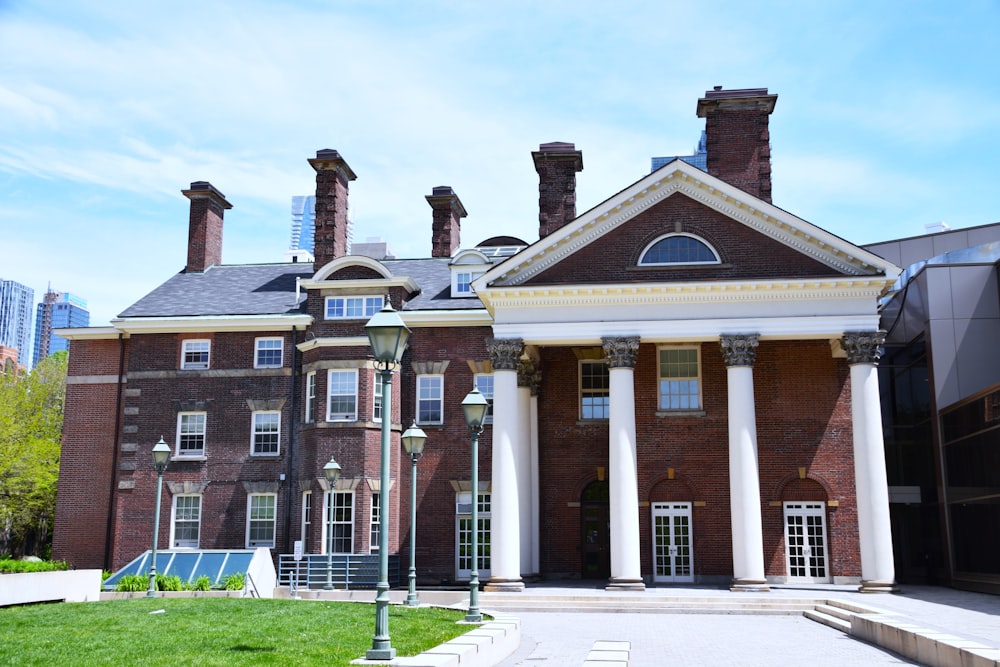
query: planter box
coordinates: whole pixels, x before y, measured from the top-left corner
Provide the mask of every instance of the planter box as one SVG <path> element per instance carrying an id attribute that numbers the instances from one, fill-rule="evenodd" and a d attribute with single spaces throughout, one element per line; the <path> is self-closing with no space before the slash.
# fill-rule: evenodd
<path id="1" fill-rule="evenodd" d="M 100 599 L 101 579 L 102 572 L 98 569 L 30 573 L 0 574 L 0 606 L 4 606 L 45 602 L 75 602 L 96 601 Z"/>

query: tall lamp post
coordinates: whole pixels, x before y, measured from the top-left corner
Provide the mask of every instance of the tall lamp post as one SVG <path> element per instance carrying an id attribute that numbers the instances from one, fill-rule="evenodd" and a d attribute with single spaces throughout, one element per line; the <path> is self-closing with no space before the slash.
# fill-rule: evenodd
<path id="1" fill-rule="evenodd" d="M 379 497 L 379 580 L 376 587 L 376 617 L 372 648 L 366 652 L 366 660 L 390 660 L 395 658 L 397 652 L 391 645 L 388 627 L 389 586 L 388 582 L 390 450 L 392 375 L 404 352 L 411 332 L 387 300 L 383 309 L 369 320 L 365 327 L 375 360 L 375 366 L 381 377 L 383 389 L 382 398 L 380 480 Z"/>
<path id="2" fill-rule="evenodd" d="M 482 615 L 479 610 L 478 601 L 479 586 L 478 571 L 479 552 L 478 545 L 478 439 L 483 429 L 483 423 L 487 414 L 489 406 L 486 398 L 475 387 L 465 398 L 462 403 L 465 420 L 471 434 L 472 465 L 471 538 L 471 546 L 472 558 L 469 589 L 470 593 L 469 606 L 465 621 L 472 623 L 482 622 Z"/>
<path id="3" fill-rule="evenodd" d="M 153 536 L 151 558 L 149 573 L 149 585 L 146 597 L 156 597 L 156 561 L 158 542 L 158 533 L 160 521 L 160 511 L 162 488 L 162 477 L 169 461 L 171 450 L 161 435 L 160 441 L 152 449 L 153 462 L 157 475 L 157 485 L 154 515 Z"/>
<path id="4" fill-rule="evenodd" d="M 411 509 L 410 526 L 410 562 L 408 578 L 408 594 L 405 602 L 407 606 L 419 606 L 416 588 L 415 547 L 416 521 L 416 490 L 417 462 L 421 458 L 427 435 L 415 423 L 401 435 L 401 439 L 405 450 L 411 459 L 411 500 L 410 505 Z"/>
<path id="5" fill-rule="evenodd" d="M 324 587 L 327 590 L 333 590 L 333 582 L 332 578 L 333 564 L 332 556 L 333 552 L 333 502 L 336 484 L 341 472 L 341 466 L 331 457 L 330 461 L 325 464 L 323 468 L 324 476 L 328 483 L 327 512 L 327 538 L 325 547 L 328 555 L 327 581 Z"/>

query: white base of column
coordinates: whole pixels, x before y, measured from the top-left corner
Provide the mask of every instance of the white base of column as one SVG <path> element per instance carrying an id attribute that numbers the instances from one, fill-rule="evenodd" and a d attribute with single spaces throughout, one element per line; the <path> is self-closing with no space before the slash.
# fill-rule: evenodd
<path id="1" fill-rule="evenodd" d="M 733 579 L 729 589 L 734 592 L 770 592 L 770 588 L 768 582 L 765 580 L 739 579 Z"/>
<path id="2" fill-rule="evenodd" d="M 491 578 L 482 589 L 486 592 L 522 592 L 525 587 L 523 580 L 519 579 L 503 579 Z"/>
<path id="3" fill-rule="evenodd" d="M 858 591 L 862 593 L 890 593 L 897 592 L 898 589 L 895 582 L 873 581 L 862 581 L 861 585 L 859 586 Z"/>
<path id="4" fill-rule="evenodd" d="M 642 579 L 611 578 L 606 586 L 604 590 L 625 590 L 642 591 L 646 588 Z"/>

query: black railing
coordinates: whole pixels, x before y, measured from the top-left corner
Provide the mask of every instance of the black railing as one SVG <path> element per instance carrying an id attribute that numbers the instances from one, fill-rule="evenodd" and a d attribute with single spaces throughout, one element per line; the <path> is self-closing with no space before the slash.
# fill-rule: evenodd
<path id="1" fill-rule="evenodd" d="M 375 589 L 379 578 L 379 554 L 334 554 L 330 556 L 323 554 L 303 554 L 300 561 L 296 561 L 292 554 L 280 554 L 279 558 L 278 585 L 306 589 L 321 589 L 331 587 L 338 589 Z M 391 587 L 398 587 L 400 580 L 400 560 L 398 555 L 390 554 L 388 558 L 388 582 Z"/>

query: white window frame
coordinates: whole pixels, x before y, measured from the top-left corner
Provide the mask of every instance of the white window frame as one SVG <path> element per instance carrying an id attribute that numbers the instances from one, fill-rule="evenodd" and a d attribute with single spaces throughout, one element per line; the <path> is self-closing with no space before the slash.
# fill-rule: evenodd
<path id="1" fill-rule="evenodd" d="M 488 424 L 492 423 L 493 419 L 494 389 L 494 375 L 491 373 L 478 373 L 474 375 L 473 386 L 480 391 L 480 392 L 487 401 L 488 405 L 487 413 L 483 423 Z"/>
<path id="2" fill-rule="evenodd" d="M 419 424 L 444 424 L 444 376 L 441 374 L 422 374 L 417 376 L 416 381 L 416 422 Z M 423 403 L 436 404 L 437 407 L 438 419 L 424 419 L 421 407 Z M 437 390 L 438 396 L 425 397 L 423 392 L 425 388 Z M 435 386 L 429 386 L 432 382 Z"/>
<path id="3" fill-rule="evenodd" d="M 380 502 L 380 494 L 374 491 L 371 496 L 370 512 L 369 551 L 370 554 L 377 554 L 379 551 L 379 538 Z"/>
<path id="4" fill-rule="evenodd" d="M 681 345 L 659 346 L 657 352 L 657 403 L 659 412 L 689 412 L 702 410 L 702 392 L 703 388 L 701 354 L 700 346 Z M 695 364 L 697 368 L 697 375 L 664 376 L 662 372 L 664 362 L 662 358 L 663 353 L 672 351 L 693 351 L 695 355 Z M 696 382 L 696 392 L 664 392 L 664 382 Z M 684 400 L 678 400 L 679 405 L 671 405 L 673 397 L 693 399 L 696 403 L 695 405 L 680 405 Z M 682 363 L 691 363 L 687 361 Z"/>
<path id="5" fill-rule="evenodd" d="M 315 416 L 316 388 L 316 371 L 311 371 L 306 374 L 305 383 L 305 407 L 304 422 L 309 423 L 313 423 Z"/>
<path id="6" fill-rule="evenodd" d="M 251 456 L 274 457 L 280 456 L 281 450 L 281 415 L 280 411 L 274 410 L 260 410 L 252 412 L 251 423 Z M 276 430 L 274 433 L 276 440 L 276 446 L 275 451 L 260 451 L 258 447 L 258 436 L 271 436 L 271 429 L 261 427 L 268 427 L 272 424 L 276 425 Z"/>
<path id="7" fill-rule="evenodd" d="M 179 494 L 173 496 L 171 516 L 170 543 L 172 549 L 198 549 L 200 545 L 200 522 L 202 514 L 203 500 L 201 494 Z M 191 520 L 189 512 L 182 512 L 186 515 L 182 520 L 178 514 L 178 502 L 183 498 L 187 505 L 187 499 L 197 498 L 196 518 Z M 194 523 L 196 538 L 193 540 L 184 540 L 182 544 L 177 537 L 179 521 L 183 522 L 186 527 Z M 188 511 L 191 508 L 183 508 Z"/>
<path id="8" fill-rule="evenodd" d="M 309 549 L 312 517 L 312 490 L 304 490 L 301 495 L 301 510 L 300 537 L 303 547 L 303 553 L 308 553 Z"/>
<path id="9" fill-rule="evenodd" d="M 786 582 L 829 583 L 833 580 L 830 567 L 831 563 L 829 548 L 829 531 L 825 501 L 786 501 L 782 503 L 784 528 L 786 577 Z M 795 555 L 802 560 L 802 564 L 796 567 L 806 570 L 804 575 L 793 576 L 792 549 L 790 532 L 791 528 L 789 520 L 791 516 L 801 517 L 802 521 L 801 528 L 803 532 L 802 538 L 803 544 L 799 545 L 799 552 Z M 814 544 L 815 536 L 809 534 L 809 518 L 819 519 L 820 544 Z M 822 568 L 824 575 L 817 576 L 811 572 L 817 568 Z M 821 551 L 817 557 L 812 554 L 814 547 Z"/>
<path id="10" fill-rule="evenodd" d="M 175 456 L 179 458 L 200 458 L 205 456 L 207 441 L 207 413 L 203 411 L 178 412 L 175 448 Z M 201 437 L 201 447 L 198 451 L 188 448 L 182 449 L 182 441 L 186 438 Z M 200 420 L 200 430 L 194 430 L 190 427 L 199 425 Z M 195 419 L 199 416 L 201 420 Z"/>
<path id="11" fill-rule="evenodd" d="M 479 492 L 479 505 L 477 509 L 477 518 L 481 525 L 477 545 L 480 555 L 478 574 L 481 579 L 488 579 L 491 575 L 491 549 L 490 545 L 491 529 L 491 494 L 487 492 Z M 462 532 L 461 525 L 463 521 L 471 522 L 471 491 L 465 491 L 456 493 L 455 542 L 455 570 L 457 579 L 466 579 L 470 577 L 472 571 L 468 568 L 462 568 Z"/>
<path id="12" fill-rule="evenodd" d="M 260 337 L 255 339 L 254 352 L 254 368 L 281 368 L 283 365 L 283 359 L 284 339 L 281 337 Z M 277 363 L 261 363 L 261 357 L 262 353 L 266 354 L 276 350 L 278 354 L 278 359 Z M 277 348 L 272 344 L 277 343 Z"/>
<path id="13" fill-rule="evenodd" d="M 680 266 L 713 265 L 720 264 L 721 260 L 719 254 L 715 248 L 703 238 L 689 233 L 678 232 L 663 235 L 655 239 L 646 246 L 640 254 L 639 259 L 638 266 Z M 659 243 L 668 239 L 682 237 L 692 239 L 704 246 L 713 254 L 715 260 L 686 261 L 670 262 L 644 262 L 643 260 L 651 249 Z"/>
<path id="14" fill-rule="evenodd" d="M 354 523 L 355 495 L 353 491 L 341 491 L 336 489 L 324 493 L 324 503 L 323 550 L 323 554 L 336 553 L 354 553 Z M 340 536 L 338 540 L 348 540 L 349 544 L 347 550 L 331 551 L 332 545 L 330 530 L 331 525 L 347 527 L 348 537 Z M 346 511 L 348 516 L 331 522 L 331 514 L 332 506 L 331 501 L 338 500 L 338 497 L 349 500 L 349 507 L 346 503 L 338 505 L 337 509 Z"/>
<path id="15" fill-rule="evenodd" d="M 326 421 L 331 422 L 344 422 L 357 421 L 358 413 L 358 373 L 357 369 L 328 369 L 327 383 Z M 353 377 L 353 393 L 333 393 L 334 386 L 333 377 Z M 343 411 L 335 413 L 332 411 L 334 397 L 345 397 L 348 396 L 353 396 L 353 410 L 348 412 Z"/>
<path id="16" fill-rule="evenodd" d="M 369 319 L 384 307 L 384 295 L 355 295 L 353 296 L 329 296 L 324 299 L 324 320 L 355 319 Z"/>
<path id="17" fill-rule="evenodd" d="M 472 287 L 472 283 L 477 279 L 484 275 L 485 271 L 481 270 L 476 271 L 459 269 L 455 269 L 452 273 L 451 296 L 457 298 L 473 297 L 477 296 Z"/>
<path id="18" fill-rule="evenodd" d="M 375 370 L 373 384 L 373 403 L 372 418 L 374 423 L 381 423 L 383 391 L 384 387 L 383 375 L 379 372 Z"/>
<path id="19" fill-rule="evenodd" d="M 207 339 L 184 339 L 182 343 L 180 370 L 206 370 L 210 368 L 211 358 L 211 340 Z M 194 355 L 198 355 L 198 361 L 194 360 Z M 192 360 L 188 360 L 188 355 L 192 355 Z M 204 361 L 200 360 L 203 354 Z"/>
<path id="20" fill-rule="evenodd" d="M 599 359 L 587 359 L 579 361 L 578 368 L 578 392 L 579 420 L 584 421 L 608 421 L 610 416 L 610 384 L 609 369 L 606 361 Z M 585 366 L 604 366 L 608 374 L 608 387 L 596 389 L 592 387 L 588 388 L 584 387 Z M 585 401 L 587 397 L 605 398 L 600 415 L 588 414 L 585 408 Z M 586 406 L 593 412 L 593 406 Z"/>
<path id="21" fill-rule="evenodd" d="M 277 503 L 278 493 L 249 493 L 247 501 L 246 544 L 246 548 L 274 548 L 276 543 L 276 534 L 278 510 Z M 271 518 L 254 518 L 254 511 L 255 501 L 270 497 L 272 514 Z M 260 524 L 257 528 L 266 528 L 268 523 L 270 526 L 270 540 L 264 539 L 253 539 L 254 523 Z"/>

